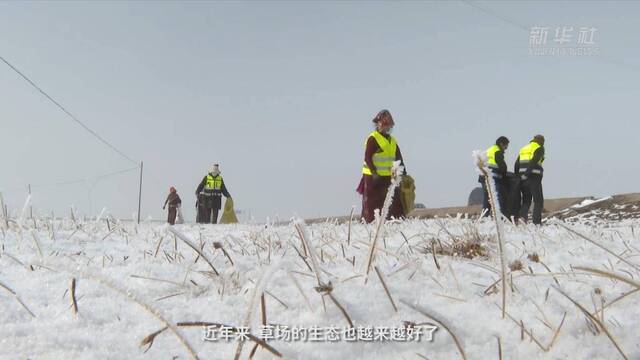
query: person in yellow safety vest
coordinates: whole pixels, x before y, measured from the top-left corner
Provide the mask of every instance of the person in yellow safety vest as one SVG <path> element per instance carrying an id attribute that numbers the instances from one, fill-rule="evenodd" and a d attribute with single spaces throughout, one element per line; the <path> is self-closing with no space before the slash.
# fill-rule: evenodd
<path id="1" fill-rule="evenodd" d="M 375 208 L 381 211 L 391 180 L 393 162 L 399 159 L 404 166 L 402 155 L 396 139 L 390 134 L 395 124 L 392 116 L 388 110 L 381 110 L 373 120 L 375 130 L 369 134 L 365 142 L 365 148 L 364 163 L 362 169 L 362 178 L 356 191 L 363 196 L 362 205 L 362 217 L 369 223 L 375 220 Z M 402 218 L 404 214 L 398 188 L 396 188 L 391 206 L 388 213 L 387 218 Z"/>
<path id="2" fill-rule="evenodd" d="M 542 214 L 544 203 L 542 181 L 544 169 L 542 165 L 545 159 L 545 139 L 543 135 L 536 135 L 529 143 L 520 149 L 519 156 L 515 163 L 514 171 L 516 175 L 520 176 L 519 193 L 521 200 L 519 211 L 514 214 L 516 222 L 519 217 L 526 222 L 528 221 L 528 214 L 532 201 L 534 205 L 533 209 L 532 218 L 534 224 L 541 224 Z"/>
<path id="3" fill-rule="evenodd" d="M 507 176 L 507 165 L 505 161 L 505 152 L 509 144 L 508 138 L 504 136 L 500 136 L 493 145 L 486 150 L 487 164 L 490 170 L 490 176 L 494 182 L 497 198 L 501 213 L 508 217 L 509 215 L 507 198 L 509 191 L 509 184 Z M 491 205 L 489 199 L 485 177 L 480 175 L 478 180 L 481 184 L 484 192 L 483 209 L 486 210 L 486 216 L 490 215 Z"/>
<path id="4" fill-rule="evenodd" d="M 221 198 L 223 195 L 228 198 L 232 197 L 230 196 L 220 172 L 218 164 L 214 164 L 207 175 L 201 181 L 196 190 L 196 195 L 198 198 L 197 206 L 198 212 L 196 221 L 199 223 L 209 223 L 216 224 L 218 219 L 219 210 L 221 209 Z"/>

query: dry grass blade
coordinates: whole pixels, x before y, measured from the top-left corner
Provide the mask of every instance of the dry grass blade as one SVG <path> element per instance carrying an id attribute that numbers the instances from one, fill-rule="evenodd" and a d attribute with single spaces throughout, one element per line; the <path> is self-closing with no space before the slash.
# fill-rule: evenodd
<path id="1" fill-rule="evenodd" d="M 181 287 L 185 286 L 184 285 L 180 283 L 169 280 L 162 279 L 149 277 L 146 277 L 133 274 L 135 275 L 130 275 L 131 278 L 133 278 L 145 280 L 154 281 L 166 283 L 174 285 Z"/>
<path id="2" fill-rule="evenodd" d="M 605 333 L 619 352 L 624 359 L 628 359 L 628 358 L 615 339 L 602 322 L 596 317 L 592 315 L 581 305 L 576 301 L 569 296 L 556 286 L 552 286 L 556 290 L 570 301 L 577 307 L 581 310 L 584 315 L 591 321 L 597 324 L 601 330 Z"/>
<path id="3" fill-rule="evenodd" d="M 561 329 L 564 323 L 566 316 L 566 312 L 565 312 L 559 325 L 554 333 L 554 335 L 551 340 L 548 346 L 547 345 L 547 350 L 550 350 L 553 346 L 559 335 Z"/>
<path id="4" fill-rule="evenodd" d="M 264 293 L 261 296 L 261 315 L 262 325 L 267 325 L 266 305 L 266 303 L 265 298 Z"/>
<path id="5" fill-rule="evenodd" d="M 305 256 L 308 256 L 307 246 L 304 239 L 304 235 L 301 228 L 297 225 L 299 224 L 294 224 L 295 228 L 301 241 L 302 249 L 304 252 Z"/>
<path id="6" fill-rule="evenodd" d="M 386 294 L 395 312 L 397 313 L 398 311 L 397 307 L 392 297 L 384 279 L 383 276 L 376 265 L 374 268 L 377 274 L 379 279 L 382 284 Z"/>
<path id="7" fill-rule="evenodd" d="M 264 294 L 265 293 L 271 297 L 275 300 L 286 309 L 290 308 L 289 307 L 286 303 L 274 295 L 274 294 L 267 290 L 264 290 Z"/>
<path id="8" fill-rule="evenodd" d="M 615 257 L 619 260 L 632 267 L 637 270 L 640 270 L 640 266 L 637 265 L 630 262 L 617 254 L 606 247 L 600 244 L 594 240 L 579 232 L 570 228 L 570 227 L 560 222 L 556 221 L 555 223 L 560 226 L 572 233 L 580 237 L 596 246 L 610 254 Z"/>
<path id="9" fill-rule="evenodd" d="M 496 336 L 498 347 L 498 359 L 501 360 L 503 359 L 502 347 L 501 340 L 499 336 Z"/>
<path id="10" fill-rule="evenodd" d="M 353 214 L 355 210 L 355 207 L 352 207 L 349 218 L 348 227 L 347 241 L 347 245 L 350 245 L 351 235 L 351 226 L 353 218 Z"/>
<path id="11" fill-rule="evenodd" d="M 613 273 L 588 267 L 575 266 L 574 269 L 585 271 L 596 274 L 601 276 L 610 278 L 618 280 L 633 286 L 640 289 L 640 283 L 629 278 L 624 276 Z"/>
<path id="12" fill-rule="evenodd" d="M 266 304 L 265 296 L 264 295 L 264 291 L 261 296 L 261 317 L 262 325 L 265 326 L 267 325 Z M 251 360 L 254 356 L 258 348 L 259 344 L 257 342 L 252 349 L 250 353 L 249 357 Z"/>
<path id="13" fill-rule="evenodd" d="M 76 295 L 76 279 L 72 278 L 70 285 L 70 297 L 72 306 L 72 310 L 74 314 L 78 314 L 78 309 Z"/>
<path id="14" fill-rule="evenodd" d="M 505 312 L 507 317 L 508 318 L 521 328 L 521 333 L 526 334 L 530 337 L 530 338 L 539 348 L 545 352 L 547 352 L 548 348 L 543 345 L 542 344 L 532 333 L 525 328 L 522 321 L 519 322 L 514 318 L 507 312 Z M 495 305 L 499 308 L 498 304 Z"/>
<path id="15" fill-rule="evenodd" d="M 152 333 L 147 336 L 140 342 L 139 346 L 141 347 L 147 345 L 148 345 L 147 350 L 146 348 L 145 352 L 149 350 L 153 344 L 154 341 L 157 336 L 167 329 L 167 327 L 164 327 Z"/>
<path id="16" fill-rule="evenodd" d="M 376 246 L 380 231 L 386 219 L 381 215 L 378 222 L 376 227 L 376 231 L 372 243 L 371 241 L 369 255 L 367 258 L 367 264 L 365 274 L 365 283 L 366 283 L 375 255 Z"/>
<path id="17" fill-rule="evenodd" d="M 338 301 L 332 294 L 330 290 L 326 293 L 333 302 L 339 309 L 347 321 L 348 323 L 350 328 L 353 328 L 354 326 L 352 321 L 346 310 Z"/>
<path id="18" fill-rule="evenodd" d="M 220 242 L 213 242 L 213 245 L 214 249 L 221 249 L 224 255 L 230 262 L 233 267 L 235 265 L 231 257 L 223 246 Z M 270 247 L 269 248 L 270 250 Z"/>
<path id="19" fill-rule="evenodd" d="M 447 331 L 451 336 L 462 358 L 462 359 L 466 360 L 466 356 L 463 348 L 462 347 L 460 342 L 456 336 L 444 322 L 430 314 L 425 310 L 405 300 L 401 299 L 400 302 L 423 315 L 429 319 L 435 322 Z"/>
<path id="20" fill-rule="evenodd" d="M 219 323 L 207 322 L 178 322 L 175 326 L 182 327 L 213 327 L 217 328 L 224 327 L 228 329 L 234 333 L 238 333 L 239 329 L 235 327 L 230 326 Z M 275 356 L 281 358 L 282 354 L 263 340 L 262 340 L 251 334 L 243 331 L 242 334 L 252 341 L 255 342 L 263 348 L 271 353 Z M 168 328 L 165 327 L 149 335 L 142 340 L 140 346 L 148 345 L 151 346 L 156 337 Z"/>
<path id="21" fill-rule="evenodd" d="M 34 313 L 24 304 L 18 295 L 15 291 L 11 290 L 11 288 L 1 282 L 0 283 L 0 287 L 4 289 L 10 293 L 13 297 L 32 317 L 36 317 Z"/>
<path id="22" fill-rule="evenodd" d="M 106 240 L 109 236 L 111 236 L 114 232 L 118 230 L 116 225 L 116 227 L 112 228 L 114 229 L 109 230 L 109 232 L 100 240 L 102 241 Z M 107 220 L 108 222 L 108 219 Z"/>
<path id="23" fill-rule="evenodd" d="M 244 328 L 250 328 L 253 312 L 257 304 L 259 296 L 263 294 L 263 290 L 269 277 L 271 276 L 274 271 L 277 271 L 277 267 L 272 265 L 265 271 L 260 272 L 260 277 L 256 282 L 253 289 L 248 305 L 246 315 L 243 324 Z M 245 338 L 241 337 L 238 342 L 235 353 L 234 358 L 235 360 L 239 360 L 245 343 Z"/>
<path id="24" fill-rule="evenodd" d="M 437 260 L 435 248 L 435 240 L 432 240 L 431 243 L 431 250 L 433 258 L 434 264 L 435 262 L 436 267 L 440 272 L 441 268 Z"/>
<path id="25" fill-rule="evenodd" d="M 15 291 L 14 291 L 6 285 L 1 282 L 0 283 L 0 288 L 4 289 L 11 294 L 14 298 L 30 315 L 35 318 L 36 317 L 34 313 L 25 305 Z"/>
<path id="26" fill-rule="evenodd" d="M 640 291 L 640 288 L 636 288 L 636 289 L 630 291 L 619 296 L 613 300 L 605 304 L 601 307 L 600 311 L 602 311 L 612 305 L 620 301 L 628 296 Z M 597 311 L 595 314 L 591 314 L 593 315 L 597 315 Z"/>
<path id="27" fill-rule="evenodd" d="M 179 238 L 190 247 L 204 259 L 211 268 L 216 275 L 219 275 L 219 273 L 214 266 L 210 259 L 196 246 L 184 235 L 172 227 L 171 228 L 170 226 L 166 228 L 172 233 Z"/>
<path id="28" fill-rule="evenodd" d="M 295 278 L 291 272 L 288 272 L 287 274 L 290 278 L 301 295 L 305 301 L 310 311 L 313 311 L 310 302 L 308 298 L 302 289 L 299 283 L 296 278 Z"/>
<path id="29" fill-rule="evenodd" d="M 9 221 L 3 197 L 1 191 L 0 194 L 0 206 L 2 211 L 3 217 L 3 222 L 4 224 L 6 229 L 9 229 Z"/>
<path id="30" fill-rule="evenodd" d="M 186 294 L 185 292 L 178 292 L 180 293 L 176 293 L 160 297 L 161 298 L 156 298 L 155 301 L 159 301 L 164 300 L 169 298 Z"/>
<path id="31" fill-rule="evenodd" d="M 161 236 L 158 241 L 154 255 L 154 258 L 158 256 L 157 255 L 159 251 L 159 250 L 164 238 L 164 236 Z"/>
<path id="32" fill-rule="evenodd" d="M 39 257 L 43 257 L 42 249 L 41 248 L 40 243 L 36 234 L 34 230 L 31 230 L 30 232 L 37 249 Z"/>
<path id="33" fill-rule="evenodd" d="M 146 311 L 149 314 L 164 324 L 166 328 L 170 329 L 170 330 L 184 347 L 192 358 L 197 360 L 198 358 L 194 350 L 184 337 L 178 332 L 177 328 L 162 316 L 160 312 L 135 296 L 132 291 L 123 289 L 111 282 L 96 275 L 91 275 L 83 272 L 81 277 L 94 281 L 103 286 L 119 294 L 128 300 L 136 304 Z M 66 270 L 69 273 L 74 273 L 74 271 Z"/>
<path id="34" fill-rule="evenodd" d="M 104 280 L 97 278 L 91 278 L 98 282 L 102 285 L 115 291 L 137 304 L 147 311 L 150 314 L 159 320 L 164 323 L 166 328 L 170 329 L 173 334 L 177 337 L 180 342 L 187 350 L 190 355 L 193 359 L 199 359 L 194 350 L 184 337 L 178 332 L 174 325 L 165 319 L 159 312 L 136 297 L 129 291 L 125 291 L 119 288 L 113 284 Z"/>

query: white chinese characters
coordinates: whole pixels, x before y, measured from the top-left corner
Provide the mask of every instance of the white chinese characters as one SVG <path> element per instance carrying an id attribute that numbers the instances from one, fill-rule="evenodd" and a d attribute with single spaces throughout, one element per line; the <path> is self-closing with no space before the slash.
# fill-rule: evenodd
<path id="1" fill-rule="evenodd" d="M 341 328 L 332 326 L 324 327 L 313 326 L 308 328 L 270 325 L 264 325 L 259 328 L 256 337 L 264 341 L 303 342 L 336 342 L 340 341 L 349 342 L 406 342 L 433 341 L 433 335 L 438 326 L 428 325 L 391 327 L 385 326 L 362 326 Z M 248 327 L 209 326 L 205 328 L 204 341 L 248 341 L 252 336 Z"/>
<path id="2" fill-rule="evenodd" d="M 551 55 L 564 56 L 579 56 L 584 55 L 589 56 L 598 55 L 600 50 L 595 40 L 597 28 L 593 27 L 555 26 L 557 27 L 535 26 L 530 28 L 529 35 L 529 54 L 537 56 L 547 56 Z M 549 36 L 551 32 L 552 38 Z"/>

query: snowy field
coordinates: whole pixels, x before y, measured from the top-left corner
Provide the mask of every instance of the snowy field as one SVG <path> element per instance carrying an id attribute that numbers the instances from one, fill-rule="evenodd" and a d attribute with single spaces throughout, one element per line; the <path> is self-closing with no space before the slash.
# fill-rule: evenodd
<path id="1" fill-rule="evenodd" d="M 501 260 L 493 221 L 458 218 L 389 222 L 381 228 L 373 254 L 371 244 L 376 237 L 376 225 L 326 223 L 307 225 L 294 222 L 287 225 L 177 225 L 173 227 L 151 223 L 57 220 L 43 219 L 3 222 L 0 237 L 0 359 L 13 359 L 232 359 L 241 348 L 240 358 L 337 359 L 519 359 L 640 359 L 640 342 L 637 335 L 640 301 L 638 277 L 640 260 L 640 220 L 557 222 L 540 227 L 504 225 L 506 269 L 506 313 L 502 316 Z M 247 328 L 257 337 L 267 337 L 267 348 L 246 337 Z M 202 323 L 227 325 L 206 330 Z M 428 340 L 428 325 L 439 327 Z M 353 324 L 355 330 L 344 332 Z"/>

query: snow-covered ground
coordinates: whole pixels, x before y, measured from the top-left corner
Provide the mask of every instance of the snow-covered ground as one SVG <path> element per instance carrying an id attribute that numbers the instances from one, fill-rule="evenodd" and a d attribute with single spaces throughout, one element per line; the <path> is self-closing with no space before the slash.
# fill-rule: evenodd
<path id="1" fill-rule="evenodd" d="M 53 232 L 50 219 L 2 224 L 0 260 L 0 359 L 187 359 L 196 354 L 201 359 L 231 359 L 237 351 L 239 341 L 203 341 L 206 333 L 204 326 L 175 326 L 187 322 L 208 322 L 237 327 L 250 326 L 252 334 L 261 337 L 261 296 L 264 292 L 266 323 L 282 327 L 277 337 L 267 342 L 285 359 L 454 359 L 463 357 L 445 326 L 455 335 L 467 359 L 499 358 L 498 338 L 504 359 L 593 359 L 640 358 L 638 335 L 640 294 L 619 297 L 636 289 L 640 251 L 640 220 L 583 224 L 550 223 L 541 227 L 504 225 L 507 261 L 506 316 L 502 317 L 501 269 L 494 224 L 486 218 L 478 222 L 460 217 L 438 220 L 413 220 L 387 223 L 380 232 L 372 266 L 366 276 L 371 244 L 376 232 L 375 225 L 326 223 L 309 225 L 176 225 L 170 230 L 166 225 L 123 223 L 54 221 Z M 432 340 L 406 341 L 404 331 L 426 323 L 438 326 Z M 282 340 L 284 326 L 317 338 L 304 341 Z M 624 280 L 617 280 L 574 267 L 586 267 L 614 273 Z M 140 345 L 144 338 L 165 327 L 165 320 L 171 327 L 154 337 L 150 348 Z M 352 321 L 359 341 L 348 341 L 342 332 Z M 70 284 L 76 278 L 77 315 L 72 310 Z M 260 360 L 277 357 L 259 346 L 253 357 Z M 250 339 L 243 345 L 241 358 L 248 358 L 255 345 Z M 202 250 L 205 260 L 183 240 Z M 394 306 L 385 291 L 378 269 L 387 286 Z M 208 336 L 223 334 L 212 329 Z M 370 330 L 380 335 L 371 339 Z"/>

